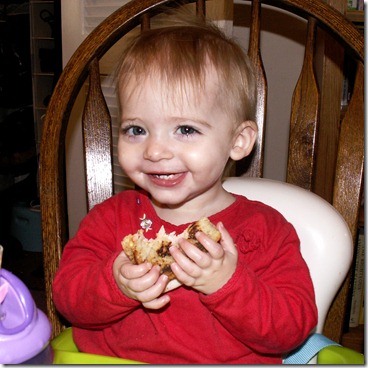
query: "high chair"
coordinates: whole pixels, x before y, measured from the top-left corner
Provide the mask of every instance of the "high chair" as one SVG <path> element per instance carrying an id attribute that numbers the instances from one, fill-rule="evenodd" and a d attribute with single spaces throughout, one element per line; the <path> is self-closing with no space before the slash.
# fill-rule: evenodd
<path id="1" fill-rule="evenodd" d="M 346 260 L 350 260 L 356 238 L 358 215 L 361 204 L 364 152 L 364 98 L 363 94 L 364 58 L 364 38 L 351 22 L 336 10 L 321 0 L 282 0 L 263 2 L 273 8 L 278 8 L 306 19 L 307 27 L 304 62 L 291 103 L 287 170 L 285 174 L 286 182 L 312 192 L 328 201 L 343 218 L 348 230 L 344 237 L 351 239 L 346 251 Z M 163 10 L 162 6 L 177 6 L 176 2 L 164 0 L 134 0 L 121 7 L 91 32 L 73 55 L 64 69 L 54 90 L 44 122 L 40 154 L 40 189 L 45 277 L 48 317 L 53 325 L 53 336 L 58 336 L 65 329 L 65 324 L 53 306 L 51 287 L 53 278 L 59 263 L 63 248 L 68 239 L 68 231 L 65 176 L 65 142 L 67 129 L 76 97 L 87 80 L 88 88 L 83 116 L 83 143 L 85 156 L 87 209 L 114 194 L 114 171 L 112 167 L 112 143 L 111 118 L 100 85 L 99 61 L 114 44 L 130 32 L 136 32 L 138 27 L 147 28 Z M 251 159 L 240 163 L 228 175 L 235 176 L 263 177 L 264 147 L 267 143 L 265 128 L 267 104 L 267 81 L 260 52 L 262 11 L 264 7 L 259 0 L 243 2 L 251 5 L 250 32 L 248 53 L 256 68 L 259 85 L 259 101 L 257 107 L 257 121 L 260 132 L 256 149 Z M 339 276 L 334 289 L 328 285 L 330 304 L 324 310 L 317 329 L 336 342 L 341 342 L 348 293 L 349 263 L 342 266 L 337 263 L 329 277 Z M 341 98 L 344 56 L 353 62 L 355 74 L 354 85 L 348 106 L 341 112 Z M 207 6 L 220 0 L 202 1 L 185 0 L 179 3 L 196 3 L 195 10 L 205 16 Z M 288 202 L 294 202 L 293 194 L 287 193 Z M 326 68 L 328 63 L 333 64 L 334 68 Z M 321 270 L 326 268 L 322 263 Z"/>

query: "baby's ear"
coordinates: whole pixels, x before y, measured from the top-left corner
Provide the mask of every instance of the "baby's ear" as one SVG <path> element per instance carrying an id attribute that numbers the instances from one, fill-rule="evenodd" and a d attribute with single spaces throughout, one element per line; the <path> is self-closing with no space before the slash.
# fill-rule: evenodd
<path id="1" fill-rule="evenodd" d="M 257 126 L 255 122 L 249 120 L 241 123 L 237 129 L 234 138 L 234 142 L 230 154 L 231 159 L 237 161 L 242 159 L 250 154 L 253 148 L 257 138 L 258 130 Z"/>

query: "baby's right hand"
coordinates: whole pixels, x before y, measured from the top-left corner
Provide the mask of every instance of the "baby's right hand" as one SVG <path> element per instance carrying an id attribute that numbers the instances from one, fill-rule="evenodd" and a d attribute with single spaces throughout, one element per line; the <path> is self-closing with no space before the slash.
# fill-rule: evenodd
<path id="1" fill-rule="evenodd" d="M 133 265 L 123 250 L 113 263 L 113 274 L 116 282 L 120 290 L 128 297 L 140 301 L 144 307 L 151 309 L 159 309 L 169 303 L 170 299 L 169 294 L 163 294 L 168 282 L 168 279 L 166 275 L 160 275 L 160 268 L 157 266 L 152 267 L 152 265 L 146 262 L 139 265 Z"/>

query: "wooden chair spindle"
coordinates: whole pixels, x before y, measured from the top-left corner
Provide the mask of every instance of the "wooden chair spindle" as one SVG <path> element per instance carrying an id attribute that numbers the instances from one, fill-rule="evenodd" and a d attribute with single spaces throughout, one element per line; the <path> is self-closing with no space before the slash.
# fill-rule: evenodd
<path id="1" fill-rule="evenodd" d="M 312 181 L 314 170 L 315 145 L 319 112 L 319 93 L 314 70 L 314 48 L 315 42 L 316 22 L 314 18 L 308 18 L 307 36 L 303 66 L 293 95 L 291 111 L 290 126 L 289 149 L 287 175 L 287 182 L 297 185 L 308 190 L 312 190 Z"/>
<path id="2" fill-rule="evenodd" d="M 87 207 L 89 211 L 94 205 L 99 203 L 113 195 L 112 151 L 111 118 L 101 87 L 98 59 L 94 59 L 89 68 L 89 89 L 82 120 L 83 128 L 83 133 L 84 149 L 86 161 Z"/>
<path id="3" fill-rule="evenodd" d="M 252 155 L 252 161 L 246 173 L 247 176 L 260 177 L 263 175 L 263 166 L 264 136 L 266 116 L 267 96 L 267 79 L 263 64 L 260 48 L 260 38 L 261 16 L 261 0 L 253 0 L 251 8 L 251 16 L 252 20 L 250 28 L 248 55 L 254 66 L 256 82 L 258 86 L 258 91 L 256 113 L 256 120 L 259 131 L 256 146 Z M 237 170 L 237 174 L 240 174 L 238 165 Z"/>

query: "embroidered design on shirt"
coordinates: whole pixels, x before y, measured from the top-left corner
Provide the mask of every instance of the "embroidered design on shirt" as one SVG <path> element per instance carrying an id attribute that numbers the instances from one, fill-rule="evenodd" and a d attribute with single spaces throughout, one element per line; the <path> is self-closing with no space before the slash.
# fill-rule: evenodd
<path id="1" fill-rule="evenodd" d="M 141 228 L 145 230 L 147 232 L 149 230 L 153 230 L 151 229 L 152 221 L 153 220 L 151 220 L 147 218 L 146 219 L 146 214 L 144 214 L 142 218 L 138 218 L 141 220 L 140 224 Z"/>

